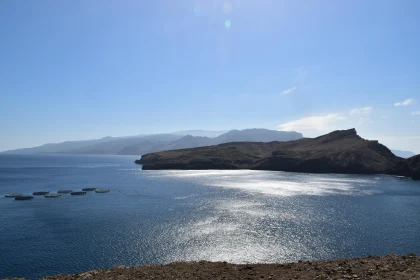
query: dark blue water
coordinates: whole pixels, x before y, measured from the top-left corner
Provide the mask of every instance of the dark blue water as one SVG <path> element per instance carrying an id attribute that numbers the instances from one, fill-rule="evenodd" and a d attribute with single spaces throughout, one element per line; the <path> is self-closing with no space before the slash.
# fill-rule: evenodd
<path id="1" fill-rule="evenodd" d="M 119 264 L 134 265 L 190 260 L 226 261 L 239 263 L 250 262 L 288 262 L 303 259 L 324 259 L 395 253 L 420 253 L 420 182 L 386 176 L 318 175 L 255 171 L 143 171 L 133 163 L 135 157 L 104 156 L 24 155 L 0 155 L 0 277 L 21 277 L 34 278 L 61 273 L 74 273 L 99 268 L 108 268 Z M 79 190 L 85 187 L 108 188 L 112 192 L 104 194 L 89 193 L 85 196 L 64 195 L 56 200 L 37 197 L 31 201 L 16 201 L 3 197 L 5 193 L 22 192 L 29 195 L 34 191 L 68 189 Z"/>

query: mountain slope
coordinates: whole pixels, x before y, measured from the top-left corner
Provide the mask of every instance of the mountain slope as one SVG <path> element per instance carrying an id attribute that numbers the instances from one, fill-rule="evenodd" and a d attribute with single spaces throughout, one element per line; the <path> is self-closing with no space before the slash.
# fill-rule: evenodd
<path id="1" fill-rule="evenodd" d="M 183 149 L 188 148 L 201 147 L 203 146 L 214 145 L 214 138 L 195 136 L 188 135 L 179 139 L 166 144 L 165 146 L 165 150 Z"/>
<path id="2" fill-rule="evenodd" d="M 119 151 L 118 154 L 121 155 L 140 155 L 152 152 L 165 150 L 164 149 L 167 142 L 163 141 L 157 142 L 146 140 L 130 145 L 126 146 Z"/>
<path id="3" fill-rule="evenodd" d="M 219 136 L 213 138 L 207 137 L 187 135 L 182 135 L 180 131 L 176 134 L 160 134 L 141 136 L 115 138 L 109 137 L 96 140 L 67 142 L 55 144 L 47 144 L 39 147 L 10 151 L 7 153 L 52 153 L 75 154 L 103 154 L 140 155 L 148 153 L 167 150 L 191 148 L 218 144 L 235 141 L 260 141 L 264 142 L 271 141 L 285 141 L 303 138 L 302 134 L 294 132 L 290 132 L 276 131 L 264 129 L 248 129 L 244 130 L 234 130 L 218 135 L 222 132 L 213 131 Z M 196 131 L 188 131 L 196 135 L 212 133 L 209 131 L 204 131 L 198 130 Z"/>
<path id="4" fill-rule="evenodd" d="M 280 131 L 264 129 L 246 129 L 244 130 L 232 130 L 219 136 L 214 138 L 206 137 L 194 136 L 188 135 L 184 137 L 169 143 L 167 143 L 165 150 L 169 150 L 190 148 L 221 144 L 231 142 L 262 142 L 281 141 L 281 142 L 300 139 L 304 137 L 301 133 Z"/>
<path id="5" fill-rule="evenodd" d="M 198 130 L 184 130 L 182 131 L 172 132 L 171 134 L 177 135 L 181 135 L 183 136 L 187 135 L 196 136 L 213 138 L 225 133 L 229 131 L 225 130 L 227 131 L 216 131 Z"/>
<path id="6" fill-rule="evenodd" d="M 87 146 L 106 142 L 121 138 L 107 137 L 103 137 L 105 138 L 90 140 L 72 141 L 68 141 L 60 143 L 51 143 L 42 145 L 37 147 L 25 148 L 7 151 L 1 153 L 14 154 L 25 154 L 48 153 L 57 153 L 64 150 L 76 149 Z"/>
<path id="7" fill-rule="evenodd" d="M 76 149 L 61 151 L 62 153 L 89 154 L 110 154 L 133 155 L 139 155 L 158 151 L 182 149 L 215 145 L 228 142 L 237 141 L 259 141 L 263 142 L 270 141 L 287 141 L 293 139 L 299 139 L 303 137 L 301 133 L 291 132 L 276 131 L 264 129 L 249 129 L 245 130 L 233 130 L 214 138 L 188 135 L 184 136 L 171 134 L 161 134 L 146 136 L 139 138 L 121 139 L 97 144 Z"/>
<path id="8" fill-rule="evenodd" d="M 147 154 L 135 163 L 143 164 L 143 169 L 245 169 L 268 170 L 319 173 L 355 173 L 360 174 L 389 173 L 392 168 L 404 161 L 396 156 L 386 147 L 376 141 L 369 141 L 361 138 L 353 128 L 349 130 L 337 131 L 315 138 L 308 138 L 285 142 L 271 142 L 267 143 L 257 142 L 244 142 L 230 143 L 213 146 Z"/>
<path id="9" fill-rule="evenodd" d="M 147 136 L 132 138 L 119 139 L 87 146 L 75 149 L 64 150 L 60 153 L 73 154 L 127 154 L 128 149 L 134 145 L 139 147 L 142 143 L 147 146 L 140 149 L 146 151 L 146 148 L 153 143 L 157 144 L 163 142 L 168 142 L 176 140 L 182 137 L 182 136 L 170 134 L 157 134 Z"/>
<path id="10" fill-rule="evenodd" d="M 232 142 L 261 142 L 282 141 L 286 141 L 295 140 L 303 138 L 303 134 L 296 132 L 290 132 L 273 130 L 263 129 L 245 129 L 243 130 L 232 130 L 219 136 L 214 139 L 214 143 L 217 144 Z"/>

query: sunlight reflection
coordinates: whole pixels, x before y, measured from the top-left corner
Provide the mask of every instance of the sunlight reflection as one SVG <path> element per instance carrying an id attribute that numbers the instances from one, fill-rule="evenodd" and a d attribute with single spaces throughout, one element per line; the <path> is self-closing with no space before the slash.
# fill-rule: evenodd
<path id="1" fill-rule="evenodd" d="M 354 196 L 365 195 L 371 195 L 379 192 L 374 187 L 378 182 L 368 177 L 362 177 L 327 174 L 302 174 L 282 172 L 267 172 L 244 170 L 194 170 L 189 171 L 161 171 L 148 173 L 152 176 L 163 176 L 186 179 L 188 180 L 199 181 L 203 184 L 214 187 L 233 189 L 238 189 L 246 192 L 287 197 L 299 195 L 326 196 L 324 195 L 350 195 Z"/>

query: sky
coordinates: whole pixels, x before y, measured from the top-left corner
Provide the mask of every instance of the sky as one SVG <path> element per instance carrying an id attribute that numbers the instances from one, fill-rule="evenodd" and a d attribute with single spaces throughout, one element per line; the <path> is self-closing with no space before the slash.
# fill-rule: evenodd
<path id="1" fill-rule="evenodd" d="M 46 143 L 99 138 L 106 136 L 122 136 L 196 129 L 215 130 L 258 128 L 299 131 L 309 138 L 338 129 L 356 128 L 360 137 L 378 140 L 390 148 L 420 152 L 420 1 L 400 0 L 270 0 L 156 0 L 152 1 L 118 0 L 39 0 L 35 1 L 1 0 L 0 5 L 0 151 L 40 145 Z"/>

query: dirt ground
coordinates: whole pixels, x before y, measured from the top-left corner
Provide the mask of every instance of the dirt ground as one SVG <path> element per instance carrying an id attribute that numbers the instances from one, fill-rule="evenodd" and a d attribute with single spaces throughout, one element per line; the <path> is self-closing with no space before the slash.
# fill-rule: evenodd
<path id="1" fill-rule="evenodd" d="M 343 280 L 348 279 L 375 279 L 379 280 L 390 279 L 420 279 L 420 257 L 412 255 L 407 256 L 389 255 L 382 257 L 375 257 L 371 256 L 361 258 L 323 261 L 301 262 L 285 264 L 245 264 L 241 265 L 222 262 L 209 262 L 205 261 L 195 262 L 180 262 L 163 265 L 149 265 L 138 267 L 130 267 L 120 266 L 112 268 L 108 270 L 95 270 L 78 274 L 50 276 L 41 279 L 47 280 L 110 279 L 117 279 L 121 280 L 128 279 L 279 279 L 283 280 L 296 279 L 339 279 Z"/>

